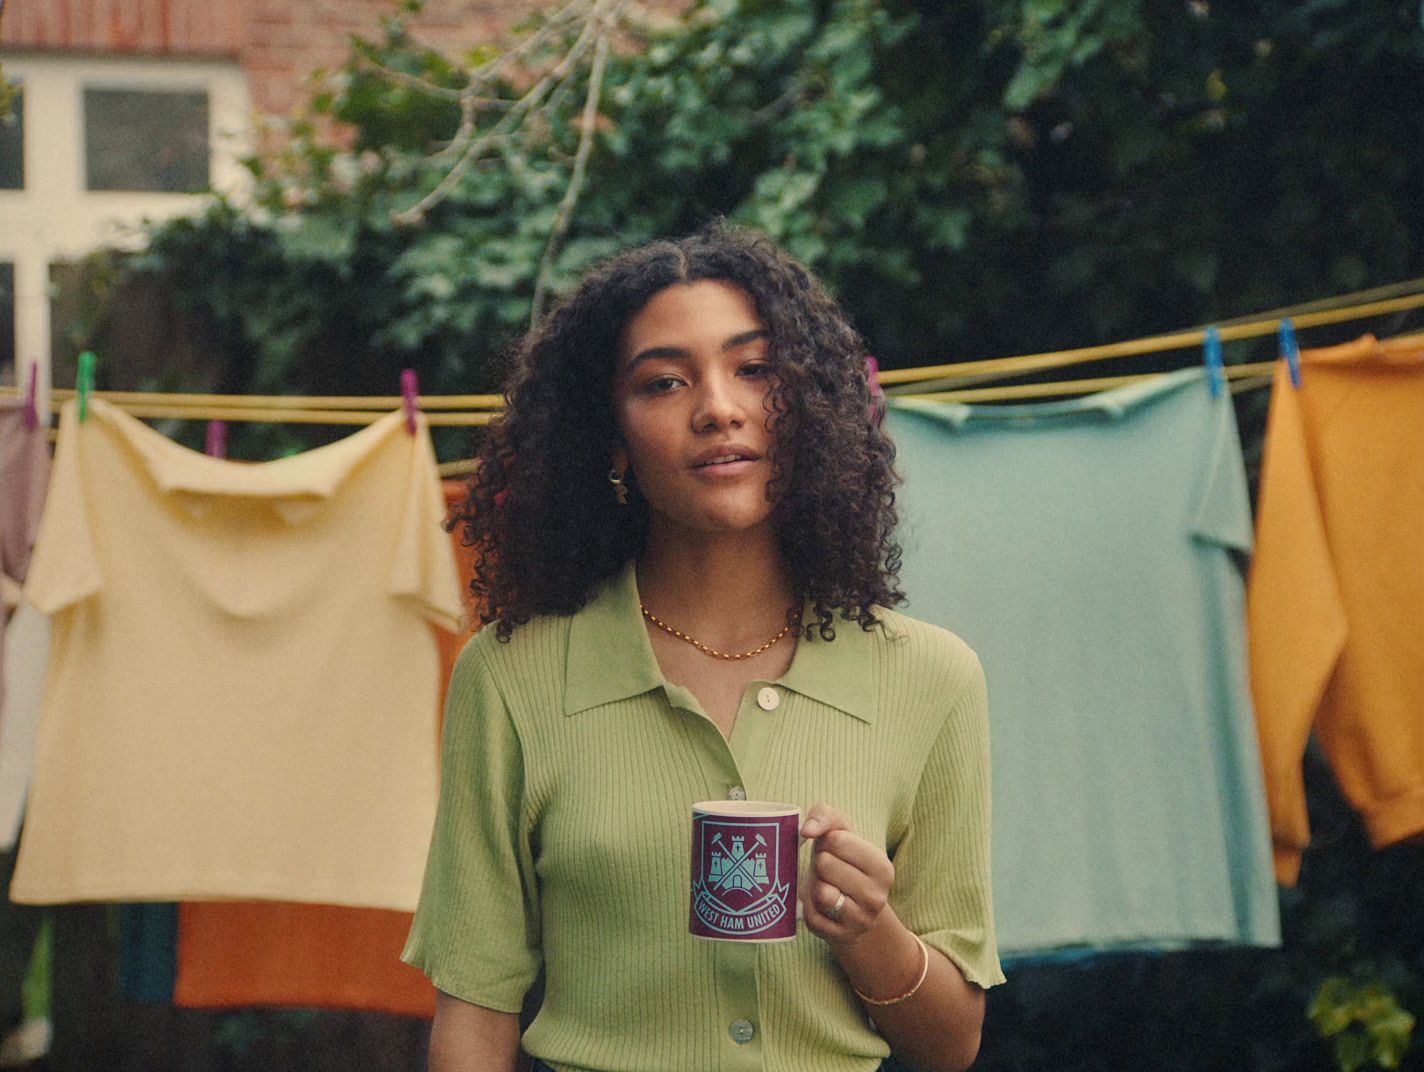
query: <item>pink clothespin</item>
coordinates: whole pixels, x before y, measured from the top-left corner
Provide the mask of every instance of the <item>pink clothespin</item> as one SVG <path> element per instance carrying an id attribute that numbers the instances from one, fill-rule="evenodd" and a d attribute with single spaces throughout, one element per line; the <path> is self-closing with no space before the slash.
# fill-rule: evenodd
<path id="1" fill-rule="evenodd" d="M 401 377 L 401 389 L 403 404 L 407 422 L 407 430 L 411 435 L 415 435 L 417 431 L 418 396 L 419 392 L 417 372 L 412 368 L 402 370 Z"/>
<path id="2" fill-rule="evenodd" d="M 871 400 L 869 415 L 871 422 L 878 427 L 884 419 L 886 410 L 885 397 L 879 379 L 879 368 L 877 359 L 867 355 L 865 359 L 867 367 Z"/>
<path id="3" fill-rule="evenodd" d="M 212 420 L 207 423 L 205 453 L 209 456 L 221 459 L 226 457 L 228 434 L 228 423 L 221 420 Z"/>
<path id="4" fill-rule="evenodd" d="M 38 362 L 31 361 L 30 366 L 30 376 L 26 393 L 26 399 L 23 414 L 24 424 L 27 430 L 34 431 L 40 427 L 40 423 L 37 404 Z"/>

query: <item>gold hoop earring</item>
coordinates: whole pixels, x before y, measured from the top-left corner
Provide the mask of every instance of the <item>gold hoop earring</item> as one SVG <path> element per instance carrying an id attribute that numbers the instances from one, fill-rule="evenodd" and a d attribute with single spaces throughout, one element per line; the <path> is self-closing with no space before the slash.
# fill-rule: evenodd
<path id="1" fill-rule="evenodd" d="M 626 506 L 628 502 L 628 489 L 625 479 L 624 473 L 615 468 L 609 471 L 608 480 L 613 486 L 618 506 Z"/>

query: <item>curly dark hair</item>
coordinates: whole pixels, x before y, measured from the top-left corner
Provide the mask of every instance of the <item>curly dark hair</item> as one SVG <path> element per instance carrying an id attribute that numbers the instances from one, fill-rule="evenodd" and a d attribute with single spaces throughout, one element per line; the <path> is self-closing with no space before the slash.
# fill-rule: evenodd
<path id="1" fill-rule="evenodd" d="M 625 324 L 656 294 L 672 284 L 718 279 L 750 294 L 769 336 L 768 359 L 774 374 L 767 405 L 777 416 L 769 493 L 775 501 L 772 517 L 796 592 L 814 608 L 815 622 L 802 626 L 799 607 L 788 618 L 799 634 L 833 639 L 835 613 L 868 629 L 877 622 L 873 606 L 893 606 L 905 599 L 897 580 L 894 446 L 867 415 L 871 404 L 863 344 L 840 309 L 808 271 L 763 236 L 718 220 L 680 241 L 659 241 L 621 253 L 598 266 L 517 345 L 507 386 L 508 408 L 483 441 L 468 498 L 449 526 L 463 525 L 462 540 L 478 552 L 472 588 L 486 623 L 495 622 L 501 641 L 536 614 L 570 614 L 585 604 L 598 585 L 642 553 L 648 526 L 648 505 L 637 493 L 619 506 L 607 476 L 618 437 L 612 394 L 618 347 Z"/>

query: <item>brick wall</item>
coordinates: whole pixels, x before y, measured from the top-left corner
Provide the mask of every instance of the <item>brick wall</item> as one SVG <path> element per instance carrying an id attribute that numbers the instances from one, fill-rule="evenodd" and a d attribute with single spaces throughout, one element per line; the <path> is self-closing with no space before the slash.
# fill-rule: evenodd
<path id="1" fill-rule="evenodd" d="M 285 113 L 305 98 L 304 79 L 313 69 L 336 66 L 347 55 L 346 40 L 350 33 L 374 34 L 381 15 L 395 11 L 394 0 L 5 0 L 0 15 L 0 46 L 10 49 L 184 57 L 226 56 L 236 59 L 246 73 L 253 105 L 258 112 Z M 550 0 L 431 0 L 412 24 L 418 38 L 454 51 L 494 38 L 526 12 L 548 4 Z"/>

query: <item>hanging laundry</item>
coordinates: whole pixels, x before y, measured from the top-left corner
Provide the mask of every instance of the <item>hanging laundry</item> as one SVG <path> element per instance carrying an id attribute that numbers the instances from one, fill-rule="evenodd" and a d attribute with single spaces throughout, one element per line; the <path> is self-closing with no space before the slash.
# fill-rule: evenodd
<path id="1" fill-rule="evenodd" d="M 1424 554 L 1424 335 L 1382 343 L 1367 335 L 1350 344 L 1301 352 L 1301 384 L 1293 388 L 1284 363 L 1276 368 L 1266 431 L 1258 509 L 1257 550 L 1248 585 L 1250 666 L 1270 808 L 1277 878 L 1294 885 L 1309 834 L 1301 761 L 1313 729 L 1348 800 L 1361 813 L 1373 844 L 1381 848 L 1424 832 Z"/>
<path id="2" fill-rule="evenodd" d="M 53 616 L 51 666 L 27 816 L 11 896 L 19 901 L 263 899 L 411 910 L 416 900 L 435 802 L 436 760 L 433 737 L 439 661 L 428 622 L 456 626 L 460 601 L 432 448 L 423 420 L 413 437 L 398 411 L 338 443 L 255 466 L 214 459 L 180 446 L 98 398 L 81 424 L 74 404 L 65 406 L 49 496 L 26 591 L 33 605 Z"/>
<path id="3" fill-rule="evenodd" d="M 0 597 L 4 605 L 4 619 L 8 621 L 11 611 L 19 602 L 20 587 L 26 576 L 40 520 L 48 479 L 49 457 L 46 433 L 42 424 L 37 422 L 32 428 L 26 418 L 25 405 L 17 399 L 0 398 Z M 3 661 L 0 661 L 0 680 L 3 680 Z"/>
<path id="4" fill-rule="evenodd" d="M 265 1005 L 358 1009 L 429 1018 L 434 1014 L 435 991 L 423 974 L 398 960 L 412 921 L 411 914 L 336 906 L 254 902 L 189 902 L 180 906 L 177 981 L 173 1001 L 182 1007 L 227 1008 Z M 436 628 L 441 654 L 442 707 L 445 687 L 456 657 L 480 620 L 467 585 L 474 572 L 475 557 L 456 530 L 451 537 L 466 608 L 459 631 Z M 444 481 L 446 508 L 452 511 L 467 495 L 463 481 Z"/>
<path id="5" fill-rule="evenodd" d="M 20 604 L 5 627 L 3 642 L 3 657 L 6 670 L 0 692 L 0 791 L 0 851 L 10 851 L 18 840 L 29 785 L 34 765 L 35 745 L 49 660 L 50 618 L 27 604 Z"/>
<path id="6" fill-rule="evenodd" d="M 257 1006 L 309 1007 L 354 1009 L 428 1018 L 434 1015 L 435 991 L 426 976 L 398 960 L 413 919 L 408 912 L 332 906 L 245 902 L 237 903 L 185 903 L 179 907 L 177 984 L 172 998 L 177 1006 L 215 1009 Z"/>
<path id="7" fill-rule="evenodd" d="M 954 630 L 980 655 L 988 680 L 993 773 L 993 877 L 1000 946 L 1008 956 L 1088 949 L 1173 948 L 1201 941 L 1276 945 L 1279 929 L 1259 760 L 1247 685 L 1241 560 L 1251 547 L 1249 501 L 1230 396 L 1213 399 L 1203 369 L 1189 369 L 1079 399 L 1031 405 L 975 406 L 895 400 L 887 424 L 904 478 L 901 577 L 911 614 Z"/>
<path id="8" fill-rule="evenodd" d="M 127 1001 L 170 1005 L 174 999 L 177 959 L 178 905 L 169 903 L 138 903 L 118 906 L 118 932 L 117 979 L 119 991 Z"/>
<path id="9" fill-rule="evenodd" d="M 31 612 L 14 614 L 29 567 L 48 482 L 49 454 L 44 424 L 27 416 L 23 401 L 0 398 L 0 603 L 5 635 L 0 650 L 0 749 L 13 749 L 15 754 L 0 750 L 0 878 L 8 879 L 14 863 L 13 847 L 18 834 L 28 773 L 25 763 L 33 733 L 35 709 L 32 702 L 35 660 L 44 658 L 44 618 Z M 23 1020 L 23 984 L 43 919 L 42 911 L 0 899 L 0 1022 L 0 1032 L 10 1032 Z"/>

